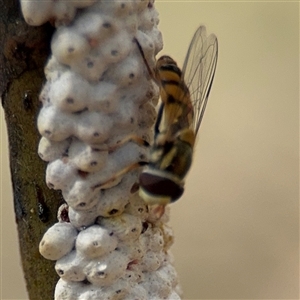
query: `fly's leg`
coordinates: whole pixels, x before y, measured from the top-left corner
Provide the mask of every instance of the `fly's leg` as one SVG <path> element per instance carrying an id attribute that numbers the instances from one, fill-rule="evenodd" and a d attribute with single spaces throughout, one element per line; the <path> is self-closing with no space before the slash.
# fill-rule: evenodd
<path id="1" fill-rule="evenodd" d="M 129 135 L 116 143 L 115 145 L 108 148 L 109 153 L 111 153 L 118 149 L 120 147 L 127 143 L 131 142 L 135 142 L 137 144 L 141 146 L 148 147 L 149 147 L 149 143 L 140 137 L 136 135 Z"/>
<path id="2" fill-rule="evenodd" d="M 164 215 L 165 211 L 165 205 L 156 204 L 154 205 L 149 205 L 148 207 L 149 211 L 149 215 L 150 215 L 152 220 L 155 221 L 156 221 L 160 220 L 163 215 Z"/>
<path id="3" fill-rule="evenodd" d="M 141 161 L 132 164 L 122 169 L 116 173 L 110 178 L 103 182 L 101 182 L 91 187 L 93 189 L 92 190 L 104 188 L 107 185 L 111 183 L 118 178 L 135 169 L 139 167 L 144 166 L 148 164 L 149 163 L 145 161 Z M 133 142 L 141 146 L 148 147 L 150 146 L 148 142 L 138 136 L 133 134 L 126 137 L 119 141 L 114 145 L 108 148 L 109 153 L 113 152 L 125 144 L 130 143 L 128 142 Z"/>
<path id="4" fill-rule="evenodd" d="M 121 176 L 122 176 L 131 171 L 139 167 L 144 166 L 148 164 L 148 162 L 142 161 L 135 163 L 128 166 L 119 171 L 110 178 L 107 180 L 103 182 L 97 184 L 93 186 L 92 185 L 92 190 L 104 188 L 107 184 L 109 184 Z"/>
<path id="5" fill-rule="evenodd" d="M 138 48 L 140 52 L 145 65 L 150 76 L 157 84 L 157 81 L 155 75 L 155 71 L 151 70 L 151 69 L 146 59 L 143 49 L 141 45 L 137 39 L 138 38 L 134 38 L 133 40 L 137 45 Z"/>
<path id="6" fill-rule="evenodd" d="M 155 125 L 154 129 L 155 139 L 160 132 L 160 130 L 159 129 L 162 118 L 163 113 L 164 109 L 164 103 L 162 102 L 159 108 L 159 109 Z"/>

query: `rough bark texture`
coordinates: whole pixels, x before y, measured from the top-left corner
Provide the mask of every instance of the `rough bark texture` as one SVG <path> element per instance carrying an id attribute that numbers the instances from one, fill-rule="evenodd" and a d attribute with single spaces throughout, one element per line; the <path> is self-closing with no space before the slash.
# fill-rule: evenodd
<path id="1" fill-rule="evenodd" d="M 55 222 L 57 209 L 61 201 L 60 193 L 47 188 L 44 178 L 45 170 L 45 163 L 38 158 L 37 148 L 40 137 L 36 128 L 36 117 L 40 105 L 38 97 L 44 78 L 43 68 L 49 55 L 49 43 L 53 30 L 49 24 L 37 27 L 32 27 L 26 24 L 21 14 L 18 0 L 0 0 L 0 94 L 7 124 L 9 142 L 11 175 L 13 188 L 15 213 L 18 231 L 21 256 L 25 278 L 30 299 L 52 299 L 53 291 L 57 276 L 54 270 L 53 262 L 45 260 L 39 253 L 38 245 L 43 234 L 49 226 Z M 5 199 L 6 202 L 12 199 Z"/>

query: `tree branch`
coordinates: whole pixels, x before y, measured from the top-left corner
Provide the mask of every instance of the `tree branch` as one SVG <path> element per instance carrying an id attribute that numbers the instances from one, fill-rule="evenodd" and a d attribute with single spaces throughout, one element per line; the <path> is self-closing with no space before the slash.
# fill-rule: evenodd
<path id="1" fill-rule="evenodd" d="M 36 118 L 40 105 L 38 98 L 44 79 L 43 69 L 49 54 L 49 42 L 53 32 L 53 28 L 49 24 L 34 28 L 27 25 L 22 17 L 18 0 L 1 1 L 0 20 L 0 48 L 3 49 L 0 54 L 0 93 L 7 126 L 9 143 L 10 166 L 13 190 L 15 214 L 17 224 L 21 257 L 28 292 L 30 299 L 41 299 L 42 295 L 44 299 L 52 299 L 54 283 L 58 278 L 53 269 L 53 263 L 42 258 L 38 251 L 38 244 L 43 233 L 55 221 L 57 208 L 61 198 L 59 192 L 49 190 L 44 182 L 45 163 L 40 160 L 37 154 L 39 136 L 36 127 Z"/>

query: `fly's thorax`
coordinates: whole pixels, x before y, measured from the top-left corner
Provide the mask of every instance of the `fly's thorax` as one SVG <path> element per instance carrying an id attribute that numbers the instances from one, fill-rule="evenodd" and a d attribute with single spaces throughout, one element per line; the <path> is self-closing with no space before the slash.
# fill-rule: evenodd
<path id="1" fill-rule="evenodd" d="M 169 142 L 165 141 L 165 135 L 159 134 L 155 141 L 155 142 L 152 147 L 150 153 L 150 160 L 149 165 L 155 166 L 157 168 L 162 169 L 162 165 L 164 165 L 163 161 L 164 161 L 166 157 L 168 157 L 170 152 L 173 148 L 173 142 Z"/>
<path id="2" fill-rule="evenodd" d="M 154 142 L 154 148 L 157 148 L 164 147 L 166 144 L 173 143 L 173 140 L 168 140 L 168 133 L 167 135 L 168 130 L 166 129 L 167 130 L 162 130 L 157 134 L 156 134 Z"/>
<path id="3" fill-rule="evenodd" d="M 187 143 L 178 139 L 177 139 L 172 148 L 169 152 L 169 154 L 162 163 L 162 166 L 165 167 L 164 170 L 175 175 L 182 180 L 185 178 L 191 166 L 192 161 L 193 149 L 190 144 Z M 166 168 L 165 166 L 168 164 Z"/>
<path id="4" fill-rule="evenodd" d="M 195 140 L 195 134 L 193 130 L 187 128 L 177 133 L 175 141 L 172 148 L 166 156 L 165 160 L 169 160 L 166 162 L 170 164 L 165 169 L 165 170 L 174 174 L 183 180 L 186 176 L 190 168 L 192 163 L 193 153 L 193 148 Z"/>
<path id="5" fill-rule="evenodd" d="M 161 144 L 154 143 L 151 150 L 150 155 L 149 168 L 156 169 L 167 173 L 175 176 L 181 180 L 183 180 L 190 168 L 192 161 L 193 149 L 192 145 L 194 141 L 194 135 L 192 130 L 187 130 L 182 131 L 182 134 L 178 133 L 175 139 L 171 141 L 166 141 Z M 162 139 L 166 136 L 160 133 Z M 157 137 L 156 141 L 159 139 Z"/>

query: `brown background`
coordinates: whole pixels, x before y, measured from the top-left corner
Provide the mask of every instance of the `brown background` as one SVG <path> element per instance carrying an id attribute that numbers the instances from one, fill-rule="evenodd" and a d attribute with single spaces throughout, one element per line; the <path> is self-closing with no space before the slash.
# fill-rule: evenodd
<path id="1" fill-rule="evenodd" d="M 156 6 L 160 13 L 160 28 L 163 33 L 165 46 L 162 53 L 171 55 L 181 65 L 193 33 L 200 24 L 205 24 L 209 32 L 214 32 L 219 38 L 219 58 L 215 80 L 200 133 L 193 166 L 186 183 L 186 192 L 180 201 L 171 207 L 171 220 L 176 239 L 173 248 L 177 268 L 187 299 L 299 299 L 299 243 L 298 238 L 299 218 L 299 134 L 299 3 L 277 2 L 191 2 L 157 1 Z M 20 266 L 13 212 L 6 138 L 2 110 L 1 111 L 1 184 L 2 215 L 1 220 L 2 263 L 1 268 L 2 299 L 27 299 Z"/>

